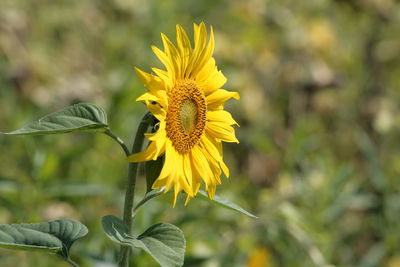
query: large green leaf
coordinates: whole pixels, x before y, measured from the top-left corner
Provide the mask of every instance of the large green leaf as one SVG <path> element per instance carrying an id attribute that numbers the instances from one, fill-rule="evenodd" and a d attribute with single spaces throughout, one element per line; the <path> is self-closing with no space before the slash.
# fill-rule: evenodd
<path id="1" fill-rule="evenodd" d="M 63 258 L 72 264 L 73 264 L 69 257 L 69 250 L 73 243 L 87 234 L 88 230 L 85 225 L 77 221 L 66 219 L 60 219 L 54 221 L 30 224 L 12 224 L 0 225 L 0 247 L 19 250 L 36 250 L 55 253 Z"/>
<path id="2" fill-rule="evenodd" d="M 93 104 L 85 103 L 80 103 L 65 108 L 59 111 L 47 115 L 36 121 L 30 123 L 20 129 L 4 134 L 13 135 L 33 135 L 58 134 L 72 132 L 104 131 L 108 129 L 106 112 L 102 108 Z"/>
<path id="3" fill-rule="evenodd" d="M 103 228 L 109 238 L 113 241 L 121 245 L 134 247 L 143 249 L 148 253 L 163 267 L 171 267 L 182 266 L 184 261 L 184 256 L 186 244 L 183 232 L 177 227 L 171 224 L 165 223 L 161 223 L 154 225 L 149 228 L 142 234 L 135 238 L 128 234 L 128 227 L 118 218 L 111 215 L 106 215 L 102 220 Z"/>
<path id="4" fill-rule="evenodd" d="M 207 193 L 202 190 L 199 190 L 198 192 L 201 199 L 207 200 L 211 202 L 214 202 L 226 208 L 240 212 L 250 217 L 255 218 L 259 218 L 244 209 L 238 205 L 227 200 L 217 195 L 214 196 L 212 200 L 208 197 Z"/>

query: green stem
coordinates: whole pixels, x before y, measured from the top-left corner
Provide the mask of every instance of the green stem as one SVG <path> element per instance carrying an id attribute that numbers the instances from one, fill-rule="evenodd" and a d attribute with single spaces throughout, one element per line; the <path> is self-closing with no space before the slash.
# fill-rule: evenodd
<path id="1" fill-rule="evenodd" d="M 124 151 L 127 157 L 128 156 L 130 155 L 130 152 L 128 148 L 125 144 L 122 139 L 115 135 L 109 130 L 109 129 L 105 131 L 105 134 L 109 136 L 115 140 L 120 145 Z"/>
<path id="2" fill-rule="evenodd" d="M 66 260 L 71 266 L 75 267 L 79 267 L 79 265 L 69 258 L 66 259 Z"/>
<path id="3" fill-rule="evenodd" d="M 148 193 L 133 209 L 132 216 L 134 217 L 141 206 L 145 204 L 145 203 L 151 199 L 160 195 L 163 194 L 165 188 L 164 187 L 159 190 L 154 192 L 152 192 Z"/>
<path id="4" fill-rule="evenodd" d="M 132 163 L 130 162 L 128 166 L 128 181 L 127 181 L 125 198 L 123 220 L 128 228 L 128 233 L 131 234 L 132 230 L 133 212 L 132 208 L 133 208 L 134 199 L 136 182 L 137 171 L 138 167 L 138 163 Z M 127 156 L 128 155 L 140 152 L 143 145 L 144 136 L 149 126 L 153 120 L 151 113 L 146 113 L 143 117 L 138 127 L 134 141 L 131 153 L 130 154 L 128 150 Z M 129 267 L 129 261 L 131 250 L 131 248 L 126 246 L 121 246 L 120 253 L 120 258 L 119 267 Z"/>

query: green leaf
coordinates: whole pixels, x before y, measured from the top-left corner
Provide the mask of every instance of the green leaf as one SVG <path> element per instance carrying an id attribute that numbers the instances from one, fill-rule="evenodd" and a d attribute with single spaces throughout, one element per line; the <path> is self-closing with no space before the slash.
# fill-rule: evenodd
<path id="1" fill-rule="evenodd" d="M 164 164 L 164 156 L 160 156 L 162 157 L 159 157 L 155 160 L 146 161 L 145 165 L 145 169 L 147 188 L 147 192 L 149 192 L 153 189 L 151 188 L 154 182 L 159 176 L 161 171 Z"/>
<path id="2" fill-rule="evenodd" d="M 75 132 L 89 132 L 98 131 L 105 132 L 108 128 L 107 119 L 105 111 L 101 108 L 93 104 L 85 103 L 80 103 L 63 109 L 45 116 L 38 120 L 30 123 L 23 127 L 15 131 L 4 133 L 10 135 L 33 135 L 56 134 Z"/>
<path id="3" fill-rule="evenodd" d="M 217 195 L 216 194 L 212 200 L 208 197 L 207 193 L 202 190 L 199 190 L 198 192 L 201 199 L 207 200 L 211 202 L 214 202 L 226 208 L 240 212 L 250 217 L 255 218 L 259 218 L 244 209 L 238 205 L 227 200 Z"/>
<path id="4" fill-rule="evenodd" d="M 135 238 L 128 234 L 128 227 L 118 218 L 111 215 L 106 215 L 102 220 L 103 228 L 109 238 L 113 241 L 121 245 L 134 247 L 143 249 L 157 261 L 162 267 L 169 267 L 182 266 L 184 261 L 184 257 L 186 242 L 182 231 L 177 227 L 171 224 L 165 223 L 161 223 L 154 225 L 149 228 L 142 234 Z"/>
<path id="5" fill-rule="evenodd" d="M 103 229 L 108 237 L 113 241 L 121 245 L 130 246 L 132 246 L 132 241 L 133 243 L 134 238 L 128 234 L 128 228 L 124 222 L 117 217 L 116 217 L 112 215 L 107 215 L 102 217 L 102 223 Z"/>
<path id="6" fill-rule="evenodd" d="M 30 224 L 12 224 L 0 225 L 0 247 L 18 250 L 35 250 L 55 253 L 63 258 L 73 265 L 75 264 L 69 259 L 69 250 L 73 243 L 87 234 L 88 230 L 85 225 L 77 221 L 66 219 L 60 219 L 53 221 Z"/>
<path id="7" fill-rule="evenodd" d="M 138 237 L 140 247 L 146 251 L 162 266 L 168 267 L 169 266 L 182 266 L 184 261 L 184 256 L 186 244 L 184 236 L 182 231 L 177 227 L 171 224 L 165 223 L 160 223 L 150 227 L 142 234 Z"/>

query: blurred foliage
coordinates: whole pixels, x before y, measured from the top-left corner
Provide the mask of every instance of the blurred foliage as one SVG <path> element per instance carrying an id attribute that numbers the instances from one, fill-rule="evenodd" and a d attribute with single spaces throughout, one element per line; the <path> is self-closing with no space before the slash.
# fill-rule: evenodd
<path id="1" fill-rule="evenodd" d="M 193 22 L 203 21 L 214 26 L 216 38 L 215 58 L 228 79 L 226 88 L 241 92 L 242 101 L 231 101 L 227 106 L 241 126 L 236 131 L 241 144 L 225 144 L 225 158 L 231 170 L 231 178 L 218 187 L 217 193 L 243 206 L 259 216 L 257 220 L 196 199 L 184 207 L 182 199 L 175 209 L 168 202 L 169 196 L 160 197 L 147 205 L 136 221 L 135 232 L 140 233 L 150 224 L 162 221 L 174 223 L 183 229 L 188 242 L 186 266 L 400 266 L 400 151 L 399 147 L 400 133 L 400 4 L 394 0 L 330 1 L 260 0 L 150 1 L 127 0 L 59 1 L 41 0 L 0 0 L 0 131 L 11 131 L 40 116 L 77 102 L 92 102 L 102 106 L 108 111 L 111 128 L 125 140 L 130 140 L 145 107 L 133 100 L 145 91 L 132 70 L 134 65 L 148 71 L 154 65 L 161 66 L 151 51 L 150 45 L 161 46 L 160 31 L 174 37 L 175 24 L 182 24 L 190 33 Z M 119 248 L 106 238 L 101 229 L 101 216 L 108 214 L 121 215 L 127 166 L 120 148 L 104 135 L 72 134 L 59 136 L 27 137 L 0 136 L 0 223 L 35 222 L 63 217 L 81 220 L 91 232 L 70 251 L 82 266 L 112 266 Z M 0 249 L 0 266 L 68 266 L 55 257 Z M 143 254 L 131 259 L 137 266 L 155 266 L 154 260 Z M 138 186 L 145 192 L 145 184 L 142 177 Z"/>

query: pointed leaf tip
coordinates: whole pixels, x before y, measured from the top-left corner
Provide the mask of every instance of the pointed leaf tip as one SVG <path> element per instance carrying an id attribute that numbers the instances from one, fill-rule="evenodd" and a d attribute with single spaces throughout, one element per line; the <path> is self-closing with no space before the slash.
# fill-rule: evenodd
<path id="1" fill-rule="evenodd" d="M 201 199 L 206 200 L 217 203 L 223 207 L 240 212 L 241 213 L 253 218 L 258 218 L 258 217 L 247 211 L 238 205 L 227 200 L 217 195 L 214 195 L 212 200 L 209 198 L 207 193 L 205 191 L 201 190 L 199 190 L 199 195 Z"/>

